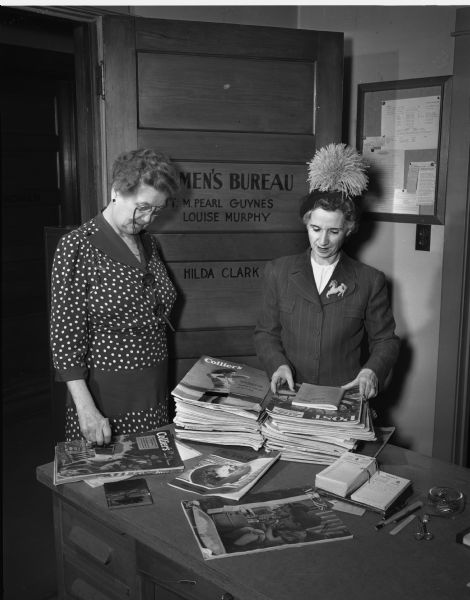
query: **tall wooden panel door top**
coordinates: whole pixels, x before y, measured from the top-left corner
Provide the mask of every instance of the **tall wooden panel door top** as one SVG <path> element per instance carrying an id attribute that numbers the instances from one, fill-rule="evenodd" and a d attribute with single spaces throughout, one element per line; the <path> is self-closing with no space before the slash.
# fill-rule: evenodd
<path id="1" fill-rule="evenodd" d="M 167 266 L 180 294 L 174 317 L 176 329 L 172 343 L 173 374 L 178 379 L 201 354 L 210 354 L 257 365 L 251 338 L 259 309 L 265 262 L 274 257 L 303 251 L 309 242 L 298 212 L 301 197 L 307 193 L 307 162 L 319 147 L 341 139 L 343 55 L 343 33 L 122 17 L 103 17 L 106 124 L 106 148 L 108 171 L 119 152 L 137 147 L 151 147 L 169 154 L 178 167 L 181 187 L 178 197 L 171 199 L 167 208 L 151 227 L 158 237 Z"/>

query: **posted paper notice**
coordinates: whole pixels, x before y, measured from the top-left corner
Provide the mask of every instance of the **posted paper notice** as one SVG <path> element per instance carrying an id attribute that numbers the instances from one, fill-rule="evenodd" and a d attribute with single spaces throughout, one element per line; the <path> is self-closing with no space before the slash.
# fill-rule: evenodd
<path id="1" fill-rule="evenodd" d="M 381 138 L 374 137 L 372 138 L 366 138 L 363 143 L 363 155 L 365 162 L 369 165 L 371 179 L 375 180 L 380 182 L 380 188 L 374 194 L 370 188 L 367 195 L 368 207 L 371 211 L 390 213 L 395 212 L 395 190 L 404 189 L 404 151 L 395 149 L 378 146 L 378 142 Z"/>
<path id="2" fill-rule="evenodd" d="M 440 96 L 429 96 L 424 97 L 390 100 L 382 101 L 381 112 L 381 133 L 385 138 L 385 145 L 394 149 L 411 150 L 433 149 L 438 147 L 439 122 L 440 110 Z"/>
<path id="3" fill-rule="evenodd" d="M 434 205 L 435 195 L 436 173 L 436 168 L 435 164 L 432 166 L 420 167 L 418 172 L 417 189 L 416 191 L 418 204 L 423 205 Z"/>

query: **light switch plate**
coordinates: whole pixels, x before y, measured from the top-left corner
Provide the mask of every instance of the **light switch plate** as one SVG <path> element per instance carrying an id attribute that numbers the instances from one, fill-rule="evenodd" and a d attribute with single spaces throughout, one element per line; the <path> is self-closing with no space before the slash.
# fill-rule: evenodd
<path id="1" fill-rule="evenodd" d="M 415 250 L 424 251 L 430 251 L 431 229 L 431 225 L 423 224 L 416 224 L 416 233 Z"/>

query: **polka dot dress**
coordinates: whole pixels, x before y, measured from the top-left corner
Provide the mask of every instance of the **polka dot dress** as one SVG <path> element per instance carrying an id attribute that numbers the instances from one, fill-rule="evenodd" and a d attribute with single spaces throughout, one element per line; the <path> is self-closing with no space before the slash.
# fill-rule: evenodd
<path id="1" fill-rule="evenodd" d="M 55 254 L 52 272 L 51 319 L 51 343 L 53 362 L 59 380 L 66 381 L 85 379 L 97 406 L 113 425 L 113 433 L 124 433 L 152 428 L 168 423 L 168 407 L 166 384 L 162 390 L 162 377 L 166 377 L 167 346 L 166 321 L 176 298 L 176 293 L 158 253 L 157 241 L 148 233 L 139 234 L 148 260 L 142 264 L 137 261 L 124 243 L 101 215 L 61 238 Z M 66 421 L 66 438 L 76 439 L 78 419 L 71 400 Z"/>
<path id="2" fill-rule="evenodd" d="M 152 407 L 146 410 L 128 412 L 119 417 L 109 419 L 111 429 L 114 435 L 137 433 L 158 428 L 168 423 L 168 402 L 164 403 L 160 402 L 155 408 Z M 77 413 L 74 406 L 69 406 L 66 411 L 65 436 L 66 441 L 71 441 L 82 437 Z"/>

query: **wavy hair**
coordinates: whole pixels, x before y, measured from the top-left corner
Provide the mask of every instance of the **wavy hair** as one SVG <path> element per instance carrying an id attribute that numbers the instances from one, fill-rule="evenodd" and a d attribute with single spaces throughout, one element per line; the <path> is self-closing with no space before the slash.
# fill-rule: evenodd
<path id="1" fill-rule="evenodd" d="M 125 152 L 119 155 L 113 164 L 112 175 L 112 186 L 115 191 L 125 195 L 132 194 L 143 184 L 150 186 L 170 197 L 176 194 L 179 187 L 178 178 L 176 170 L 168 156 L 148 148 L 144 148 Z"/>

